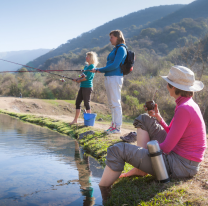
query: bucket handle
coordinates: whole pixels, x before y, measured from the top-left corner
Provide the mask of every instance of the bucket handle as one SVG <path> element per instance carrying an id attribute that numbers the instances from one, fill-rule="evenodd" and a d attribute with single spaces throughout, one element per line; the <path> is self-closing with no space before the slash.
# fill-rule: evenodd
<path id="1" fill-rule="evenodd" d="M 85 119 L 83 120 L 88 121 L 89 121 L 95 118 L 92 118 L 87 120 Z"/>
<path id="2" fill-rule="evenodd" d="M 89 119 L 84 119 L 85 121 L 89 121 L 95 118 L 94 116 L 93 118 Z M 84 117 L 84 112 L 83 114 L 83 119 Z"/>

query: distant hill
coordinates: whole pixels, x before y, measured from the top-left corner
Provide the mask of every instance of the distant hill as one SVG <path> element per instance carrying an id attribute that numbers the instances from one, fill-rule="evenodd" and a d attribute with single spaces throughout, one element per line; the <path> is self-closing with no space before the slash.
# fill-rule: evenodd
<path id="1" fill-rule="evenodd" d="M 139 46 L 143 48 L 153 49 L 160 54 L 165 55 L 173 49 L 177 47 L 177 44 L 183 45 L 187 40 L 192 39 L 196 41 L 207 33 L 208 4 L 208 0 L 197 0 L 187 5 L 176 5 L 153 7 L 147 9 L 132 13 L 123 17 L 113 20 L 91 31 L 82 34 L 78 37 L 70 40 L 65 44 L 60 45 L 58 48 L 40 57 L 29 63 L 30 66 L 37 67 L 43 65 L 42 69 L 47 68 L 52 63 L 56 63 L 61 57 L 69 57 L 79 53 L 84 48 L 90 49 L 97 47 L 97 52 L 101 48 L 109 43 L 109 39 L 108 35 L 110 30 L 117 29 L 122 30 L 127 41 L 128 46 L 134 50 Z"/>
<path id="2" fill-rule="evenodd" d="M 184 5 L 167 5 L 165 6 L 153 7 L 138 11 L 127 15 L 113 20 L 88 32 L 82 34 L 76 38 L 71 39 L 65 44 L 60 45 L 58 48 L 38 58 L 34 61 L 29 63 L 30 66 L 37 67 L 42 64 L 48 59 L 66 53 L 66 54 L 71 51 L 78 52 L 84 48 L 102 47 L 109 43 L 109 32 L 112 30 L 119 29 L 124 32 L 125 38 L 134 36 L 134 35 L 138 34 L 141 29 L 145 27 L 149 23 L 161 18 L 180 9 L 184 7 Z"/>
<path id="3" fill-rule="evenodd" d="M 28 50 L 18 51 L 4 52 L 0 52 L 0 59 L 3 59 L 15 62 L 22 64 L 25 64 L 39 57 L 40 56 L 45 54 L 51 50 L 47 49 L 38 49 L 36 50 Z M 0 71 L 15 71 L 20 68 L 22 67 L 11 63 L 9 63 L 5 62 L 0 60 Z"/>
<path id="4" fill-rule="evenodd" d="M 206 18 L 208 17 L 208 0 L 195 0 L 195 1 L 187 5 L 172 13 L 167 15 L 167 16 L 148 25 L 148 27 L 153 28 L 162 28 L 171 24 L 174 23 L 180 22 L 181 19 L 188 18 L 196 19 L 201 17 Z"/>

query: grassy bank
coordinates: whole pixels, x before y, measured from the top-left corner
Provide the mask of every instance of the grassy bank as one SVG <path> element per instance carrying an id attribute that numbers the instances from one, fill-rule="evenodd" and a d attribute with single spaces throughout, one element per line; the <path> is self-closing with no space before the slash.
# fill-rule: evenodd
<path id="1" fill-rule="evenodd" d="M 10 112 L 4 110 L 0 110 L 0 113 L 6 114 L 19 119 L 23 121 L 38 125 L 43 126 L 56 131 L 62 134 L 67 135 L 76 139 L 82 147 L 83 147 L 87 154 L 89 154 L 94 157 L 104 166 L 105 164 L 105 158 L 107 150 L 108 147 L 119 141 L 108 137 L 104 132 L 98 129 L 90 127 L 86 127 L 82 124 L 78 124 L 69 126 L 68 123 L 66 123 L 62 121 L 54 120 L 50 118 L 40 117 L 34 116 L 36 115 L 25 114 Z M 80 134 L 92 130 L 96 133 L 93 135 L 88 135 L 85 137 L 81 139 L 79 139 Z"/>
<path id="2" fill-rule="evenodd" d="M 154 177 L 149 175 L 145 177 L 133 177 L 120 179 L 113 185 L 113 189 L 111 191 L 111 195 L 109 199 L 106 203 L 106 205 L 175 205 L 208 205 L 208 202 L 206 197 L 208 193 L 208 183 L 201 181 L 200 175 L 195 176 L 194 178 L 181 180 L 171 180 L 171 182 L 167 184 L 160 184 L 154 181 Z M 17 113 L 7 112 L 9 111 L 0 110 L 0 113 L 6 114 L 27 122 L 46 127 L 56 131 L 62 134 L 67 135 L 71 137 L 76 138 L 79 143 L 84 149 L 86 153 L 94 157 L 104 166 L 107 149 L 110 145 L 117 143 L 120 140 L 116 140 L 109 136 L 104 133 L 104 132 L 93 127 L 86 127 L 82 125 L 74 125 L 70 126 L 66 123 L 61 121 L 54 120 L 49 118 L 38 117 L 33 115 L 29 115 Z M 80 140 L 80 134 L 92 130 L 96 133 L 95 134 L 86 136 Z M 125 167 L 125 171 L 129 170 L 133 167 L 126 163 Z"/>

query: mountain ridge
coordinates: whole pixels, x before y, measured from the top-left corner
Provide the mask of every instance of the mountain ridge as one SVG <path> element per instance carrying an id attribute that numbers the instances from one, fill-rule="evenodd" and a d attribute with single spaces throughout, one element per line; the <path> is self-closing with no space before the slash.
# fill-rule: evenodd
<path id="1" fill-rule="evenodd" d="M 125 38 L 128 38 L 128 31 L 125 31 L 124 27 L 131 26 L 136 26 L 139 30 L 141 26 L 141 28 L 150 21 L 154 21 L 156 19 L 160 18 L 181 8 L 185 6 L 184 5 L 178 4 L 174 5 L 166 5 L 154 7 L 146 8 L 147 9 L 137 11 L 110 21 L 88 32 L 86 32 L 75 38 L 68 40 L 68 42 L 59 46 L 59 47 L 55 49 L 48 54 L 42 56 L 38 58 L 34 61 L 27 64 L 33 67 L 37 67 L 41 64 L 42 64 L 48 59 L 55 56 L 61 55 L 64 53 L 68 53 L 73 50 L 77 49 L 77 51 L 79 51 L 83 48 L 91 48 L 99 46 L 105 46 L 109 41 L 109 32 L 112 30 L 118 29 L 122 30 L 125 36 Z M 125 21 L 123 20 L 130 17 L 131 21 Z M 130 24 L 129 26 L 129 22 L 131 22 Z M 98 36 L 101 35 L 102 33 L 102 36 Z M 140 21 L 137 20 L 140 19 Z"/>
<path id="2" fill-rule="evenodd" d="M 208 16 L 208 1 L 206 0 L 196 0 L 191 3 L 180 9 L 170 14 L 165 17 L 150 24 L 147 26 L 151 27 L 153 26 L 154 28 L 163 27 L 170 25 L 170 24 L 179 22 L 181 19 L 185 18 L 189 18 L 196 19 L 202 17 L 207 18 Z M 168 25 L 167 23 L 168 20 Z M 199 11 L 201 12 L 198 12 Z"/>

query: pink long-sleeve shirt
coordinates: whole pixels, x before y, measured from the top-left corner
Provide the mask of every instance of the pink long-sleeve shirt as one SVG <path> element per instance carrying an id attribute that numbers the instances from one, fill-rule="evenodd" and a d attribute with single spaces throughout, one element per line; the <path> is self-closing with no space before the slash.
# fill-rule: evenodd
<path id="1" fill-rule="evenodd" d="M 165 122 L 163 119 L 160 122 L 160 123 L 167 133 L 166 138 L 164 142 L 160 144 L 160 146 L 164 153 L 168 154 L 172 151 L 181 156 L 185 158 L 193 161 L 200 162 L 203 160 L 206 147 L 207 143 L 206 142 L 206 129 L 202 114 L 198 105 L 194 102 L 192 98 L 188 97 L 179 97 L 176 101 L 177 107 L 176 105 L 175 114 L 169 126 Z"/>

